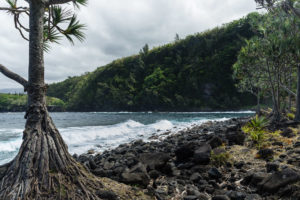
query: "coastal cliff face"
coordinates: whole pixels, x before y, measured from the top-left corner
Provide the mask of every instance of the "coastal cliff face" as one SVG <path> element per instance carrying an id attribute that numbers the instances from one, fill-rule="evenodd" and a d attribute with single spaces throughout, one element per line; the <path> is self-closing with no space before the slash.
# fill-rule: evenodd
<path id="1" fill-rule="evenodd" d="M 111 179 L 141 188 L 161 200 L 174 199 L 194 200 L 223 199 L 243 200 L 276 199 L 300 199 L 300 158 L 299 150 L 300 144 L 299 126 L 295 123 L 287 121 L 277 129 L 281 131 L 276 139 L 272 137 L 267 140 L 268 146 L 260 150 L 250 144 L 249 135 L 245 134 L 242 130 L 249 119 L 234 119 L 223 122 L 208 122 L 177 133 L 166 132 L 158 135 L 155 134 L 150 138 L 151 142 L 144 142 L 140 140 L 127 144 L 120 145 L 118 148 L 98 154 L 92 150 L 87 154 L 73 156 L 94 174 L 100 177 L 107 177 Z"/>
<path id="2" fill-rule="evenodd" d="M 163 46 L 154 48 L 151 51 L 147 45 L 141 50 L 139 54 L 116 60 L 106 66 L 100 67 L 93 72 L 75 77 L 70 77 L 64 81 L 50 85 L 48 91 L 48 95 L 59 98 L 66 102 L 67 110 L 80 111 L 118 111 L 122 110 L 133 111 L 170 111 L 172 110 L 181 111 L 230 110 L 237 109 L 250 104 L 256 104 L 252 96 L 246 93 L 239 93 L 235 86 L 236 82 L 232 77 L 232 66 L 236 62 L 238 53 L 245 43 L 245 39 L 248 39 L 255 35 L 250 21 L 260 15 L 252 13 L 246 17 L 205 32 L 196 34 Z"/>

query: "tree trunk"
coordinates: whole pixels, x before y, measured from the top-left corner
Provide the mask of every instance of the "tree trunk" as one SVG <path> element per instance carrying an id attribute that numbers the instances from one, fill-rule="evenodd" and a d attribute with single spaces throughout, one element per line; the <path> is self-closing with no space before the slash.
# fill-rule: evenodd
<path id="1" fill-rule="evenodd" d="M 291 93 L 288 93 L 288 112 L 290 113 L 291 112 L 292 102 L 292 97 Z M 292 86 L 292 69 L 290 66 L 289 79 L 289 87 L 291 90 Z"/>
<path id="2" fill-rule="evenodd" d="M 259 115 L 261 114 L 260 103 L 260 92 L 258 92 L 257 95 L 257 103 L 256 114 Z"/>
<path id="3" fill-rule="evenodd" d="M 272 114 L 273 114 L 272 119 L 272 123 L 276 123 L 280 121 L 280 117 L 281 118 L 279 109 L 277 99 L 276 93 L 274 87 L 272 86 L 271 94 L 272 94 L 273 107 Z"/>
<path id="4" fill-rule="evenodd" d="M 296 112 L 295 119 L 293 120 L 297 121 L 300 121 L 300 64 L 298 64 L 297 69 L 298 67 L 297 77 L 298 75 L 297 86 L 297 90 L 296 105 Z"/>
<path id="5" fill-rule="evenodd" d="M 276 122 L 280 121 L 281 116 L 280 115 L 281 111 L 281 107 L 280 102 L 281 104 L 280 97 L 280 70 L 278 62 L 276 65 L 277 65 L 277 69 L 276 71 L 277 75 L 276 94 L 277 108 L 275 116 L 274 114 L 274 119 Z"/>
<path id="6" fill-rule="evenodd" d="M 281 117 L 280 114 L 279 107 L 278 109 L 278 104 L 276 98 L 277 97 L 272 97 L 276 100 L 272 100 L 275 102 L 273 106 L 273 113 L 272 122 L 275 123 L 279 122 Z"/>
<path id="7" fill-rule="evenodd" d="M 271 91 L 273 104 L 273 108 L 272 115 L 273 113 L 272 119 L 272 123 L 276 123 L 281 120 L 279 119 L 281 118 L 277 102 L 275 87 L 275 84 L 272 78 L 272 77 L 270 69 L 270 65 L 268 61 L 267 62 L 267 72 L 269 80 L 269 82 L 271 86 Z"/>
<path id="8" fill-rule="evenodd" d="M 101 187 L 100 181 L 95 177 L 87 172 L 81 165 L 76 162 L 68 152 L 67 147 L 49 115 L 46 106 L 46 97 L 45 99 L 46 87 L 44 81 L 43 35 L 43 19 L 45 7 L 42 1 L 30 0 L 30 31 L 29 54 L 29 76 L 27 89 L 28 93 L 28 108 L 25 117 L 27 119 L 23 136 L 23 141 L 18 154 L 10 164 L 5 175 L 0 181 L 0 199 L 7 200 L 60 199 L 99 199 L 94 192 Z"/>

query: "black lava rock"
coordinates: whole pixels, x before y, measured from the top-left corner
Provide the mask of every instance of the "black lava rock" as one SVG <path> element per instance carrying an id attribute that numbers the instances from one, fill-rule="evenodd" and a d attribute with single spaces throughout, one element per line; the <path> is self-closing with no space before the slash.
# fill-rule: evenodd
<path id="1" fill-rule="evenodd" d="M 260 158 L 268 160 L 273 158 L 274 152 L 272 149 L 261 149 L 258 153 L 258 154 L 260 157 Z"/>
<path id="2" fill-rule="evenodd" d="M 195 150 L 193 157 L 193 161 L 194 163 L 204 165 L 209 164 L 211 155 L 211 150 L 212 150 L 210 145 L 208 144 L 203 144 Z"/>
<path id="3" fill-rule="evenodd" d="M 216 168 L 214 167 L 210 169 L 209 168 L 208 174 L 210 178 L 217 179 L 221 178 L 222 176 L 221 172 Z"/>
<path id="4" fill-rule="evenodd" d="M 114 192 L 106 190 L 98 190 L 96 193 L 96 195 L 102 199 L 107 200 L 116 200 L 120 199 L 118 197 Z"/>
<path id="5" fill-rule="evenodd" d="M 278 171 L 279 165 L 279 163 L 275 162 L 270 162 L 266 164 L 267 173 L 268 172 L 273 172 Z"/>
<path id="6" fill-rule="evenodd" d="M 300 180 L 300 176 L 299 173 L 289 168 L 287 168 L 280 171 L 274 173 L 270 176 L 264 179 L 262 184 L 261 188 L 260 188 L 262 192 L 266 192 L 273 193 L 279 190 L 280 188 L 285 186 L 296 182 Z"/>

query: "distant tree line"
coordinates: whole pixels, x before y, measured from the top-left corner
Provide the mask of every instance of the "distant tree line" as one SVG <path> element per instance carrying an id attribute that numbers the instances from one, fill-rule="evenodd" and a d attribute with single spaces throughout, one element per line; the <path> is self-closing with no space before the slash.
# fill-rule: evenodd
<path id="1" fill-rule="evenodd" d="M 1 94 L 0 92 L 0 112 L 13 112 L 17 111 L 18 112 L 25 112 L 26 110 L 28 101 L 27 96 L 26 94 Z M 48 108 L 49 108 L 53 109 L 50 111 L 61 111 L 65 110 L 65 103 L 61 100 L 57 98 L 51 97 L 46 97 L 46 101 Z"/>

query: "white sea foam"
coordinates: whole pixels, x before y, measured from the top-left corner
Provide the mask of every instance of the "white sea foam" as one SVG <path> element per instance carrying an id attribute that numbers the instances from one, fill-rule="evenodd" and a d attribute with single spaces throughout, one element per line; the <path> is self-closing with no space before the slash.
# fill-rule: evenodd
<path id="1" fill-rule="evenodd" d="M 153 124 L 148 125 L 148 127 L 156 130 L 157 129 L 164 130 L 171 129 L 173 127 L 173 123 L 170 121 L 166 120 L 162 120 L 160 121 L 159 121 Z"/>
<path id="2" fill-rule="evenodd" d="M 161 113 L 171 113 L 186 114 L 253 114 L 256 112 L 254 111 L 246 110 L 248 111 L 222 111 L 206 112 L 158 112 Z"/>
<path id="3" fill-rule="evenodd" d="M 16 140 L 8 141 L 0 142 L 0 152 L 10 152 L 17 151 L 21 145 L 22 141 L 22 138 L 17 138 Z"/>
<path id="4" fill-rule="evenodd" d="M 244 111 L 217 111 L 209 112 L 211 111 L 203 112 L 152 112 L 154 111 L 139 112 L 137 113 L 146 113 L 150 114 L 155 113 L 170 113 L 187 114 L 254 114 L 255 112 L 256 111 L 246 110 Z M 111 113 L 120 114 L 129 114 L 136 113 L 138 112 L 123 111 L 119 112 L 89 112 L 91 113 L 98 114 L 96 113 L 109 114 L 113 114 Z"/>
<path id="5" fill-rule="evenodd" d="M 104 150 L 115 147 L 122 143 L 126 143 L 132 141 L 136 139 L 142 139 L 147 140 L 150 135 L 157 133 L 158 129 L 161 133 L 168 130 L 172 131 L 172 134 L 196 124 L 198 125 L 210 120 L 200 120 L 194 120 L 190 122 L 172 122 L 168 120 L 161 120 L 151 124 L 146 125 L 133 120 L 129 120 L 125 122 L 113 125 L 105 126 L 96 126 L 74 127 L 65 128 L 59 129 L 62 136 L 66 143 L 68 144 L 70 152 L 80 154 L 85 152 L 90 149 Z M 17 129 L 13 129 L 9 130 L 1 130 L 0 135 L 6 133 L 7 135 L 12 134 L 17 137 L 13 138 L 15 139 L 0 142 L 0 152 L 14 152 L 18 150 L 22 142 L 21 134 L 23 130 Z M 223 121 L 229 118 L 221 118 L 214 121 Z"/>
<path id="6" fill-rule="evenodd" d="M 93 126 L 79 127 L 75 127 L 60 129 L 62 136 L 66 142 L 69 146 L 70 152 L 80 154 L 85 152 L 90 149 L 104 150 L 115 147 L 122 143 L 126 143 L 136 139 L 145 139 L 158 130 L 166 130 L 170 129 L 174 126 L 173 123 L 167 120 L 162 120 L 152 124 L 147 125 L 137 122 L 133 120 L 128 120 L 128 121 L 114 125 L 106 126 Z"/>
<path id="7" fill-rule="evenodd" d="M 190 119 L 184 119 L 181 121 L 179 119 L 169 120 L 163 119 L 150 124 L 144 124 L 133 120 L 129 120 L 116 124 L 111 125 L 93 126 L 70 127 L 66 128 L 59 128 L 60 133 L 67 144 L 69 148 L 70 153 L 75 153 L 80 154 L 85 153 L 90 149 L 94 149 L 97 151 L 102 151 L 116 147 L 121 144 L 130 142 L 137 139 L 142 139 L 149 142 L 148 138 L 154 134 L 163 133 L 170 130 L 172 135 L 173 134 L 179 131 L 193 126 L 194 125 L 199 125 L 208 121 L 224 121 L 231 118 L 218 118 L 220 119 L 212 118 L 204 118 L 201 116 L 196 116 Z M 17 153 L 22 142 L 22 129 L 18 129 L 0 128 L 0 165 L 5 163 L 12 159 Z M 238 113 L 236 112 L 213 112 L 216 113 Z M 249 111 L 243 111 L 242 113 L 253 113 Z M 166 137 L 166 134 L 161 136 L 162 138 Z"/>
<path id="8" fill-rule="evenodd" d="M 0 152 L 13 152 L 18 150 L 21 144 L 22 140 L 22 134 L 23 130 L 21 129 L 0 129 Z"/>

